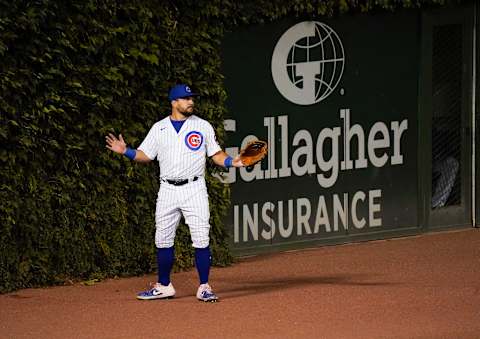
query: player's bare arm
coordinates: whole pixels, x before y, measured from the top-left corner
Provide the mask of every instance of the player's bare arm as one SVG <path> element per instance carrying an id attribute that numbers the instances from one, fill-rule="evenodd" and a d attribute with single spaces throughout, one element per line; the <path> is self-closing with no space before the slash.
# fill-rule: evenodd
<path id="1" fill-rule="evenodd" d="M 107 148 L 116 153 L 124 155 L 126 154 L 128 148 L 121 134 L 120 134 L 118 138 L 114 135 L 112 133 L 108 133 L 110 134 L 106 137 Z M 152 160 L 148 158 L 143 151 L 139 150 L 135 150 L 135 154 L 133 160 L 138 162 L 142 162 L 146 163 L 151 161 Z"/>
<path id="2" fill-rule="evenodd" d="M 211 157 L 211 158 L 216 165 L 221 166 L 225 166 L 225 161 L 229 156 L 224 151 L 220 151 L 216 153 Z M 232 166 L 235 167 L 243 167 L 244 165 L 241 160 L 239 156 L 236 156 L 232 161 Z"/>

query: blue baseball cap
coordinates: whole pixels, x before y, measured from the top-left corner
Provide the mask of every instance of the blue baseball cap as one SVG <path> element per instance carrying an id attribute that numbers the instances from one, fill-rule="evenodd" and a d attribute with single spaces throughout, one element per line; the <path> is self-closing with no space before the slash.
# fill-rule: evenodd
<path id="1" fill-rule="evenodd" d="M 170 102 L 179 98 L 190 97 L 197 96 L 200 94 L 192 92 L 189 86 L 185 84 L 180 84 L 175 86 L 170 90 L 168 98 Z"/>

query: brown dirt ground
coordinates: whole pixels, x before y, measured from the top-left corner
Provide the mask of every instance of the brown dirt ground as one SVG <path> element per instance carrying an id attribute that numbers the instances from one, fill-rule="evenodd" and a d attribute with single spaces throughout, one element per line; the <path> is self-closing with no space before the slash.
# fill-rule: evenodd
<path id="1" fill-rule="evenodd" d="M 27 289 L 0 296 L 0 338 L 277 338 L 480 338 L 480 229 L 471 229 L 433 233 L 418 236 L 318 248 L 258 256 L 243 259 L 229 268 L 213 268 L 210 282 L 222 300 L 215 304 L 199 303 L 195 298 L 197 279 L 195 270 L 173 274 L 172 279 L 177 291 L 177 298 L 170 300 L 138 301 L 134 295 L 147 287 L 148 283 L 155 280 L 155 275 L 103 281 L 88 287 L 81 284 L 41 289 Z"/>

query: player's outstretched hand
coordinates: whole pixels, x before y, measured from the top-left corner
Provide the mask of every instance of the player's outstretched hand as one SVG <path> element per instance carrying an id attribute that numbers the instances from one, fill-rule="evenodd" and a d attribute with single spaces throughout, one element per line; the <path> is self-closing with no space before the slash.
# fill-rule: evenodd
<path id="1" fill-rule="evenodd" d="M 121 134 L 120 134 L 118 140 L 116 136 L 111 133 L 109 133 L 109 134 L 106 138 L 106 143 L 107 143 L 106 147 L 116 153 L 123 154 L 125 153 L 127 147 Z"/>
<path id="2" fill-rule="evenodd" d="M 244 167 L 244 165 L 240 158 L 240 156 L 236 156 L 233 160 L 232 162 L 232 166 L 235 167 Z"/>

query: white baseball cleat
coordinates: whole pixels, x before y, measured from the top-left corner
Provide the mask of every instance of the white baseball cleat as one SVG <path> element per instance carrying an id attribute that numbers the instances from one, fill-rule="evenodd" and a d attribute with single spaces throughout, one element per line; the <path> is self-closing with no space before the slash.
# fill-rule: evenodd
<path id="1" fill-rule="evenodd" d="M 146 291 L 138 293 L 137 295 L 137 299 L 143 300 L 164 299 L 170 299 L 174 297 L 175 295 L 175 290 L 171 282 L 168 286 L 161 285 L 160 283 L 156 283 L 152 288 Z"/>
<path id="2" fill-rule="evenodd" d="M 212 290 L 209 284 L 207 283 L 205 284 L 201 284 L 198 289 L 197 292 L 196 296 L 198 300 L 206 302 L 217 302 L 218 298 Z"/>

